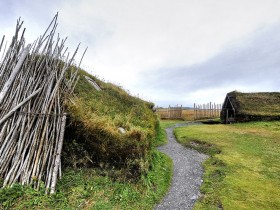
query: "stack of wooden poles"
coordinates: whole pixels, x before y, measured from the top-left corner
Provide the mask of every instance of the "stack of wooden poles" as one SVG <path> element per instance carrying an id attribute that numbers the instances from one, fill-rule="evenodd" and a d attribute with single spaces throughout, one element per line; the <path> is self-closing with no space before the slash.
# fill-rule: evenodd
<path id="1" fill-rule="evenodd" d="M 31 185 L 38 190 L 43 183 L 46 189 L 46 193 L 54 193 L 57 181 L 57 177 L 61 177 L 61 163 L 60 159 L 66 122 L 65 103 L 72 95 L 74 87 L 78 79 L 77 75 L 78 67 L 73 70 L 71 66 L 79 46 L 71 57 L 65 48 L 65 43 L 66 39 L 60 39 L 59 35 L 55 35 L 55 31 L 57 27 L 57 15 L 56 15 L 44 34 L 37 39 L 33 44 L 26 45 L 24 37 L 24 33 L 25 29 L 21 30 L 23 23 L 20 19 L 17 22 L 15 34 L 9 46 L 5 45 L 5 36 L 0 43 L 0 149 L 0 176 L 3 180 L 3 187 L 12 185 L 16 183 Z"/>

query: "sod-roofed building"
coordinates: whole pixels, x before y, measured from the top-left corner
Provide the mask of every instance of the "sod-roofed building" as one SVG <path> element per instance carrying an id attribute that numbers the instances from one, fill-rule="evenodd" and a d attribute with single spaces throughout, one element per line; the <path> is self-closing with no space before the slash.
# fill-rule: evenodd
<path id="1" fill-rule="evenodd" d="M 280 120 L 280 92 L 269 92 L 247 93 L 243 93 L 234 91 L 227 94 L 222 108 L 221 115 L 221 119 L 222 123 L 242 122 L 255 121 L 263 121 L 276 120 Z"/>

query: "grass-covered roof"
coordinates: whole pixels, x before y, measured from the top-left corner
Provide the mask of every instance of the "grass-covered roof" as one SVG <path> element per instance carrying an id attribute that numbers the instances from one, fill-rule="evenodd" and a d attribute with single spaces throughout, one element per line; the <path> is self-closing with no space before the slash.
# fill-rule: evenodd
<path id="1" fill-rule="evenodd" d="M 140 172 L 147 169 L 146 165 L 148 156 L 151 149 L 152 142 L 156 135 L 156 128 L 158 125 L 158 121 L 152 109 L 154 105 L 139 98 L 131 96 L 128 92 L 124 90 L 120 87 L 111 83 L 107 83 L 102 81 L 80 69 L 79 74 L 80 78 L 75 89 L 75 93 L 77 97 L 74 105 L 69 103 L 68 110 L 70 117 L 70 121 L 66 131 L 66 135 L 64 159 L 64 164 L 72 166 L 79 167 L 95 165 L 121 167 L 127 168 Z M 101 89 L 97 91 L 96 85 Z M 96 83 L 93 86 L 92 82 Z"/>
<path id="2" fill-rule="evenodd" d="M 265 92 L 247 93 L 243 93 L 235 91 L 232 92 L 228 93 L 227 97 L 228 96 L 230 100 L 233 105 L 236 112 L 236 114 L 252 115 L 259 116 L 280 116 L 280 92 Z"/>

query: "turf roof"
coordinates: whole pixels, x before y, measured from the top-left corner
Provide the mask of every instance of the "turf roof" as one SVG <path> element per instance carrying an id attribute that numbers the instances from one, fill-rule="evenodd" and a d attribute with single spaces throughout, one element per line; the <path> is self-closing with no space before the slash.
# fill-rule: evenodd
<path id="1" fill-rule="evenodd" d="M 280 116 L 280 92 L 265 92 L 247 93 L 243 93 L 235 91 L 232 92 L 228 93 L 228 95 L 227 95 L 230 99 L 236 111 L 236 114 L 259 115 L 257 116 Z"/>

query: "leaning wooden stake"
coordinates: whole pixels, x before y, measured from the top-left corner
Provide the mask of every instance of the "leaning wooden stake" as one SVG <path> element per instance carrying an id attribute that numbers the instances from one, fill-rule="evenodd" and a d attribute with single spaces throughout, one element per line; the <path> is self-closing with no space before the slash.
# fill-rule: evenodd
<path id="1" fill-rule="evenodd" d="M 0 93 L 0 105 L 2 104 L 3 100 L 14 80 L 22 65 L 25 60 L 25 59 L 29 52 L 31 45 L 28 45 L 23 51 L 19 60 L 17 63 L 17 64 L 11 74 L 9 79 L 8 80 L 5 84 L 3 88 Z"/>
<path id="2" fill-rule="evenodd" d="M 41 88 L 40 88 L 37 90 L 21 102 L 11 110 L 4 116 L 0 119 L 0 127 L 14 112 L 26 103 L 35 96 L 43 89 Z"/>
<path id="3" fill-rule="evenodd" d="M 61 161 L 60 163 L 61 157 L 62 146 L 63 144 L 64 134 L 66 123 L 66 115 L 64 112 L 64 114 L 61 121 L 61 126 L 59 139 L 57 151 L 55 155 L 54 170 L 53 168 L 52 178 L 51 189 L 50 193 L 52 194 L 55 193 L 55 188 L 57 181 L 58 172 L 60 167 Z"/>
<path id="4" fill-rule="evenodd" d="M 16 31 L 11 43 L 7 48 L 2 49 L 4 37 L 0 44 L 1 61 L 0 62 L 0 178 L 4 179 L 3 187 L 12 185 L 17 182 L 32 185 L 35 189 L 39 189 L 42 180 L 46 187 L 46 192 L 54 193 L 57 180 L 57 176 L 61 165 L 60 161 L 66 120 L 65 109 L 66 102 L 73 98 L 73 90 L 78 78 L 77 67 L 70 76 L 66 76 L 77 52 L 78 48 L 72 56 L 68 55 L 66 59 L 65 39 L 55 38 L 55 31 L 57 27 L 57 14 L 44 34 L 31 45 L 25 46 L 24 31 L 20 34 L 21 27 L 23 22 L 19 20 L 16 26 Z"/>

